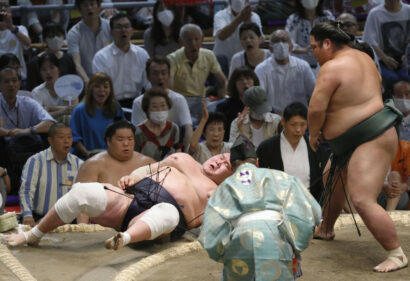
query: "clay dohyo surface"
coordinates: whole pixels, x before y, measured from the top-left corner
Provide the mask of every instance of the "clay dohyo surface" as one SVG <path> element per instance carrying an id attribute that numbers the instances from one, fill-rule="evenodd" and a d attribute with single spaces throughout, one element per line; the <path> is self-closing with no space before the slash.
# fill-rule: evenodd
<path id="1" fill-rule="evenodd" d="M 136 244 L 124 248 L 118 251 L 106 250 L 104 246 L 104 241 L 117 233 L 113 230 L 103 230 L 105 231 L 88 232 L 49 233 L 45 236 L 38 247 L 26 246 L 17 247 L 9 249 L 13 256 L 17 258 L 21 265 L 25 267 L 38 281 L 70 281 L 74 280 L 83 281 L 97 281 L 114 280 L 114 278 L 121 270 L 143 258 L 164 250 L 170 247 L 177 247 L 190 241 L 182 239 L 172 243 L 166 240 L 158 241 L 151 243 Z M 0 281 L 9 281 L 20 280 L 0 261 Z"/>
<path id="2" fill-rule="evenodd" d="M 111 281 L 122 271 L 147 257 L 154 257 L 156 253 L 160 254 L 167 251 L 172 247 L 179 249 L 191 244 L 192 234 L 185 235 L 183 239 L 173 242 L 165 240 L 153 243 L 135 244 L 117 251 L 109 251 L 104 248 L 104 241 L 115 234 L 114 230 L 106 229 L 102 231 L 86 232 L 51 233 L 45 236 L 38 247 L 23 246 L 9 249 L 12 255 L 39 281 L 69 281 L 73 280 L 82 281 Z M 359 226 L 363 236 L 359 237 L 353 225 L 343 224 L 341 228 L 336 231 L 336 239 L 332 242 L 313 240 L 308 249 L 302 253 L 302 265 L 303 275 L 299 280 L 303 281 L 310 280 L 340 281 L 351 280 L 371 281 L 384 280 L 410 281 L 410 268 L 386 274 L 372 272 L 373 267 L 385 259 L 385 252 L 363 225 Z M 134 274 L 132 280 L 147 281 L 219 281 L 222 265 L 209 259 L 205 251 L 201 250 L 170 259 L 153 267 L 148 266 L 146 270 L 140 274 Z M 400 242 L 405 253 L 410 257 L 410 212 L 398 214 L 408 222 L 403 224 L 395 222 Z M 0 261 L 0 280 L 9 281 L 20 280 Z"/>
<path id="3" fill-rule="evenodd" d="M 317 240 L 313 240 L 307 250 L 302 253 L 302 266 L 303 276 L 296 280 L 305 281 L 345 281 L 349 280 L 356 281 L 383 281 L 387 280 L 402 281 L 410 281 L 410 267 L 395 272 L 387 273 L 376 273 L 372 271 L 373 267 L 385 259 L 385 252 L 365 227 L 359 227 L 363 235 L 359 237 L 356 230 L 353 226 L 348 226 L 336 231 L 336 236 L 335 240 L 330 242 Z M 140 281 L 219 281 L 223 265 L 215 262 L 209 259 L 205 251 L 201 251 L 178 258 L 172 259 L 141 274 L 136 280 Z M 410 257 L 410 227 L 406 226 L 398 226 L 397 229 L 400 242 L 405 253 Z"/>

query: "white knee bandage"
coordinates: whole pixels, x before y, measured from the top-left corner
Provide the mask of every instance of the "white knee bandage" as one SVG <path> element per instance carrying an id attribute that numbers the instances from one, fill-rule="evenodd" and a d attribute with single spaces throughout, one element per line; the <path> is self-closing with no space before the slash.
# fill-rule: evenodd
<path id="1" fill-rule="evenodd" d="M 178 211 L 176 207 L 169 203 L 160 203 L 155 205 L 146 212 L 141 218 L 141 220 L 148 224 L 151 231 L 151 235 L 150 240 L 152 240 L 163 234 L 170 233 L 175 229 L 179 222 L 179 215 Z"/>
<path id="2" fill-rule="evenodd" d="M 61 220 L 66 223 L 69 223 L 77 217 L 80 213 L 84 213 L 90 217 L 95 217 L 101 214 L 105 211 L 107 204 L 107 198 L 106 193 L 102 184 L 98 183 L 77 183 L 73 185 L 71 190 L 56 202 L 55 207 L 57 213 Z"/>

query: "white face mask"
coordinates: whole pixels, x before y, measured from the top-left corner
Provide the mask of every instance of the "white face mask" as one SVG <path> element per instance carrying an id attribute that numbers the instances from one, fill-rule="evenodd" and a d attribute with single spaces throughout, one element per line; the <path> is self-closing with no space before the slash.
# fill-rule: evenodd
<path id="1" fill-rule="evenodd" d="M 279 42 L 272 45 L 272 46 L 274 58 L 279 60 L 283 60 L 289 57 L 289 43 Z"/>
<path id="2" fill-rule="evenodd" d="M 404 99 L 394 98 L 394 103 L 397 108 L 398 109 L 404 114 L 410 111 L 410 100 L 408 99 Z"/>
<path id="3" fill-rule="evenodd" d="M 245 0 L 231 0 L 231 7 L 234 12 L 237 13 L 241 12 L 241 11 L 245 6 Z"/>
<path id="4" fill-rule="evenodd" d="M 264 120 L 264 114 L 258 114 L 254 112 L 251 111 L 250 114 L 251 118 L 257 120 Z"/>
<path id="5" fill-rule="evenodd" d="M 64 39 L 63 38 L 59 36 L 56 36 L 52 38 L 46 38 L 46 42 L 48 47 L 52 50 L 55 51 L 59 51 L 62 47 L 64 43 Z"/>
<path id="6" fill-rule="evenodd" d="M 164 10 L 160 12 L 158 12 L 157 17 L 160 22 L 164 25 L 168 27 L 171 26 L 172 23 L 174 19 L 174 15 L 172 11 L 170 10 Z"/>
<path id="7" fill-rule="evenodd" d="M 154 112 L 150 112 L 150 120 L 155 123 L 157 124 L 161 124 L 165 122 L 167 120 L 168 116 L 168 111 L 152 111 Z"/>
<path id="8" fill-rule="evenodd" d="M 302 6 L 306 9 L 315 9 L 317 7 L 319 0 L 302 0 L 301 5 L 302 3 Z"/>

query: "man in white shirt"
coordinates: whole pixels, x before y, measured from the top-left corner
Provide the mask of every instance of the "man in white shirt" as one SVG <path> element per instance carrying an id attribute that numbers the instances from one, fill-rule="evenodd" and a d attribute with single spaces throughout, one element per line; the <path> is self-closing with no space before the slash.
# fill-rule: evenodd
<path id="1" fill-rule="evenodd" d="M 367 43 L 372 46 L 380 61 L 381 72 L 383 79 L 383 85 L 391 91 L 394 83 L 402 79 L 406 80 L 410 79 L 408 71 L 403 63 L 406 47 L 409 43 L 410 33 L 410 5 L 402 3 L 400 0 L 386 0 L 384 5 L 380 5 L 372 9 L 369 13 L 364 27 L 363 40 Z"/>
<path id="2" fill-rule="evenodd" d="M 255 72 L 259 79 L 260 85 L 266 92 L 270 103 L 274 111 L 281 115 L 285 107 L 292 102 L 298 101 L 307 106 L 315 85 L 316 79 L 308 63 L 305 61 L 289 54 L 293 47 L 288 33 L 284 30 L 276 30 L 271 34 L 270 43 L 270 48 L 273 54 L 272 56 L 261 63 L 255 68 Z"/>
<path id="3" fill-rule="evenodd" d="M 240 43 L 239 30 L 240 25 L 244 22 L 255 22 L 262 30 L 260 17 L 256 13 L 252 12 L 251 6 L 248 4 L 248 0 L 229 0 L 229 5 L 224 9 L 216 13 L 214 17 L 213 37 L 215 38 L 214 53 L 217 57 L 223 71 L 227 76 L 232 56 L 243 49 Z"/>
<path id="4" fill-rule="evenodd" d="M 75 0 L 75 5 L 81 14 L 82 20 L 71 28 L 67 35 L 68 53 L 72 55 L 76 68 L 77 73 L 81 76 L 85 83 L 88 83 L 89 77 L 93 74 L 92 69 L 92 61 L 96 52 L 111 42 L 110 29 L 109 22 L 99 16 L 101 9 L 101 0 Z"/>
<path id="5" fill-rule="evenodd" d="M 0 56 L 6 53 L 11 53 L 16 55 L 20 62 L 22 68 L 20 74 L 23 81 L 26 80 L 27 74 L 27 70 L 23 52 L 25 48 L 29 48 L 31 43 L 26 27 L 21 25 L 18 26 L 13 24 L 12 15 L 9 0 L 0 0 Z"/>
<path id="6" fill-rule="evenodd" d="M 115 97 L 118 100 L 122 107 L 131 108 L 134 98 L 140 95 L 143 88 L 146 89 L 150 86 L 145 73 L 144 68 L 149 56 L 145 50 L 135 45 L 131 44 L 132 28 L 131 21 L 128 16 L 122 13 L 118 13 L 110 19 L 111 34 L 113 38 L 114 42 L 97 52 L 93 60 L 93 73 L 98 72 L 103 72 L 109 75 L 113 81 Z"/>
<path id="7" fill-rule="evenodd" d="M 188 105 L 186 99 L 180 94 L 169 89 L 170 73 L 170 61 L 165 57 L 155 56 L 147 60 L 146 67 L 146 74 L 150 83 L 151 83 L 153 87 L 160 87 L 167 91 L 173 105 L 169 111 L 168 119 L 184 129 L 184 147 L 187 148 L 192 136 L 193 131 L 192 126 L 192 121 Z M 131 122 L 136 126 L 148 118 L 142 109 L 142 101 L 143 95 L 141 95 L 133 101 Z"/>

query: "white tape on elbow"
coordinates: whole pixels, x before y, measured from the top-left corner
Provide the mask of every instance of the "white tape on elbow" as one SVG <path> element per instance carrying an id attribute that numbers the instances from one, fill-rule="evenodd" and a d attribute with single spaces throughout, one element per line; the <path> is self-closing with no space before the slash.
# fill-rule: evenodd
<path id="1" fill-rule="evenodd" d="M 163 234 L 169 233 L 173 231 L 177 226 L 179 222 L 179 213 L 176 207 L 169 203 L 159 203 L 150 208 L 140 219 L 145 222 L 149 226 L 151 233 L 150 240 L 153 240 L 159 236 Z"/>
<path id="2" fill-rule="evenodd" d="M 73 185 L 71 190 L 56 202 L 55 207 L 57 213 L 61 220 L 66 223 L 69 223 L 75 219 L 80 213 L 84 213 L 90 217 L 95 217 L 101 214 L 105 211 L 107 204 L 107 197 L 106 193 L 102 184 L 98 183 L 77 183 Z"/>

